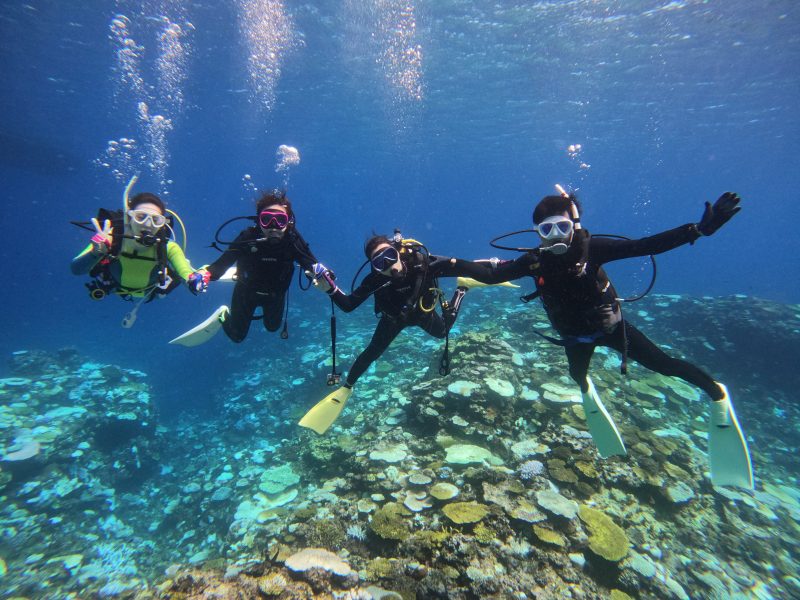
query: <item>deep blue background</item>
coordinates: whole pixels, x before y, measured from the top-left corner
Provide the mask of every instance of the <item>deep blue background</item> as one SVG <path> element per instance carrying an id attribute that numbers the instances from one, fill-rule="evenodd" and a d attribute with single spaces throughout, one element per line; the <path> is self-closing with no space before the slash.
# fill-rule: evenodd
<path id="1" fill-rule="evenodd" d="M 168 200 L 189 225 L 189 256 L 197 266 L 216 257 L 208 245 L 218 222 L 250 210 L 254 196 L 241 185 L 246 172 L 261 189 L 282 184 L 273 167 L 278 144 L 299 147 L 303 162 L 292 170 L 289 191 L 298 215 L 298 225 L 320 259 L 332 266 L 347 284 L 361 261 L 364 238 L 398 226 L 439 253 L 474 258 L 494 255 L 487 241 L 502 232 L 529 227 L 532 206 L 558 182 L 580 188 L 585 224 L 593 231 L 640 236 L 699 219 L 703 203 L 730 189 L 744 197 L 744 211 L 717 235 L 659 258 L 658 292 L 703 295 L 749 294 L 792 303 L 800 302 L 796 252 L 798 219 L 800 10 L 793 0 L 754 4 L 748 1 L 597 3 L 416 2 L 413 42 L 422 48 L 423 100 L 397 99 L 379 57 L 381 41 L 374 24 L 393 15 L 358 2 L 285 2 L 297 43 L 285 53 L 275 106 L 266 112 L 248 90 L 246 50 L 237 20 L 241 2 L 117 2 L 66 2 L 29 0 L 0 6 L 0 179 L 2 183 L 2 356 L 13 350 L 73 345 L 96 358 L 145 369 L 160 381 L 179 382 L 169 390 L 195 396 L 220 368 L 233 368 L 246 352 L 278 352 L 280 340 L 254 332 L 240 350 L 221 337 L 194 352 L 165 345 L 167 340 L 206 316 L 230 294 L 225 284 L 196 299 L 181 289 L 164 301 L 144 307 L 133 330 L 121 330 L 118 322 L 129 307 L 115 298 L 93 304 L 67 266 L 87 238 L 67 221 L 91 217 L 99 206 L 118 207 L 123 186 L 91 161 L 102 155 L 108 140 L 139 136 L 134 108 L 139 100 L 120 88 L 109 24 L 116 12 L 130 17 L 132 34 L 147 50 L 141 74 L 152 84 L 157 13 L 181 7 L 193 25 L 183 113 L 172 115 Z M 326 320 L 328 307 L 323 298 L 293 292 L 293 319 Z M 629 295 L 647 283 L 640 264 L 617 272 L 617 288 Z M 585 171 L 566 155 L 567 145 L 582 143 Z M 158 190 L 158 180 L 145 167 L 137 190 Z"/>

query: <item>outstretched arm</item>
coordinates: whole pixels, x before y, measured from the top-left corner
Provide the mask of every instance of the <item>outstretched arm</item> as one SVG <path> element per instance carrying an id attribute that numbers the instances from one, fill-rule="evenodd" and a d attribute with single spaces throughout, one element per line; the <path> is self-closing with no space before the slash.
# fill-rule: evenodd
<path id="1" fill-rule="evenodd" d="M 356 289 L 349 295 L 344 293 L 338 286 L 334 288 L 334 291 L 330 294 L 334 302 L 339 308 L 345 312 L 350 312 L 354 310 L 369 298 L 382 285 L 372 275 L 368 275 Z"/>
<path id="2" fill-rule="evenodd" d="M 254 237 L 250 228 L 240 232 L 233 242 L 229 246 L 215 261 L 205 268 L 211 275 L 210 280 L 215 281 L 222 277 L 230 267 L 234 265 L 240 256 L 242 251 L 241 249 L 244 242 L 250 241 Z"/>
<path id="3" fill-rule="evenodd" d="M 180 245 L 174 242 L 170 241 L 167 244 L 167 259 L 169 264 L 172 269 L 179 277 L 187 282 L 189 278 L 195 271 L 186 257 Z"/>
<path id="4" fill-rule="evenodd" d="M 688 243 L 693 244 L 699 237 L 710 236 L 731 219 L 741 208 L 739 204 L 741 200 L 737 194 L 730 192 L 726 192 L 712 205 L 706 201 L 704 213 L 699 223 L 691 223 L 651 236 L 635 240 L 618 240 L 603 238 L 591 238 L 591 251 L 593 260 L 601 264 L 606 262 L 640 256 L 663 253 Z"/>
<path id="5" fill-rule="evenodd" d="M 363 303 L 371 295 L 390 280 L 383 281 L 372 274 L 367 275 L 358 287 L 349 295 L 342 291 L 335 282 L 335 276 L 331 270 L 321 263 L 316 263 L 304 272 L 315 288 L 328 294 L 339 308 L 345 312 L 351 312 Z"/>
<path id="6" fill-rule="evenodd" d="M 528 253 L 512 261 L 502 261 L 496 258 L 476 261 L 469 261 L 455 258 L 439 257 L 432 257 L 430 268 L 435 276 L 442 277 L 470 277 L 482 283 L 496 284 L 517 279 L 532 274 L 533 265 L 537 263 L 534 254 Z"/>

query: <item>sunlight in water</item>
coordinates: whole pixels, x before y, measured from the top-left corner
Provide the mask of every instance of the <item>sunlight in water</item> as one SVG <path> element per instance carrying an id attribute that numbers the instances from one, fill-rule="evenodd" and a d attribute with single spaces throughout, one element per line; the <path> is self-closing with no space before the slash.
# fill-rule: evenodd
<path id="1" fill-rule="evenodd" d="M 93 162 L 97 165 L 108 169 L 117 181 L 124 181 L 137 171 L 150 171 L 158 180 L 161 192 L 167 194 L 169 158 L 168 135 L 174 128 L 175 119 L 182 115 L 184 104 L 184 88 L 188 73 L 188 60 L 192 52 L 188 37 L 195 27 L 186 19 L 186 11 L 182 0 L 154 2 L 142 2 L 132 9 L 129 17 L 121 13 L 114 16 L 110 24 L 110 37 L 116 48 L 116 72 L 117 82 L 116 99 L 122 111 L 133 106 L 140 136 L 147 143 L 138 149 L 132 137 L 109 141 L 104 154 Z M 157 54 L 150 73 L 144 62 L 147 46 L 137 43 L 133 36 L 133 28 L 138 34 L 153 38 Z M 118 9 L 123 9 L 120 1 Z"/>
<path id="2" fill-rule="evenodd" d="M 130 34 L 130 21 L 125 15 L 116 15 L 112 20 L 110 25 L 111 37 L 117 47 L 116 54 L 116 61 L 120 85 L 117 89 L 118 95 L 125 85 L 135 97 L 144 97 L 146 93 L 144 81 L 141 75 L 140 65 L 144 47 L 137 44 Z"/>
<path id="3" fill-rule="evenodd" d="M 122 183 L 127 182 L 137 170 L 137 159 L 140 151 L 134 138 L 123 137 L 118 140 L 109 140 L 103 155 L 95 159 L 92 164 L 105 169 L 109 169 L 112 175 L 117 182 Z"/>
<path id="4" fill-rule="evenodd" d="M 375 5 L 380 16 L 377 34 L 380 38 L 383 46 L 379 61 L 391 86 L 395 99 L 401 101 L 421 101 L 425 95 L 422 80 L 422 66 L 423 54 L 421 45 L 416 42 L 416 23 L 414 3 L 400 0 L 376 0 Z"/>
<path id="5" fill-rule="evenodd" d="M 283 186 L 288 187 L 289 176 L 290 168 L 300 164 L 300 154 L 297 148 L 287 145 L 281 144 L 276 151 L 277 162 L 275 168 L 275 172 L 283 174 Z"/>
<path id="6" fill-rule="evenodd" d="M 238 3 L 239 21 L 239 30 L 246 46 L 248 73 L 254 102 L 269 111 L 273 108 L 276 96 L 276 86 L 281 74 L 281 66 L 286 52 L 292 47 L 294 40 L 291 21 L 281 0 L 242 0 Z"/>
<path id="7" fill-rule="evenodd" d="M 348 0 L 343 5 L 343 21 L 351 25 L 351 32 L 344 42 L 347 59 L 357 59 L 362 55 L 370 56 L 370 65 L 376 65 L 388 102 L 388 110 L 398 132 L 406 129 L 415 109 L 425 97 L 423 78 L 423 49 L 418 39 L 416 11 L 414 2 L 403 0 Z"/>
<path id="8" fill-rule="evenodd" d="M 150 115 L 148 105 L 144 102 L 139 102 L 139 118 L 146 135 L 149 161 L 148 166 L 157 177 L 162 188 L 167 182 L 166 173 L 169 161 L 169 155 L 167 141 L 167 134 L 173 129 L 172 120 L 160 115 Z"/>
<path id="9" fill-rule="evenodd" d="M 183 86 L 187 76 L 187 70 L 186 65 L 189 52 L 189 47 L 184 39 L 193 27 L 191 23 L 186 23 L 183 28 L 177 23 L 172 22 L 168 17 L 164 17 L 164 28 L 158 37 L 159 47 L 159 54 L 156 64 L 158 79 L 159 100 L 164 109 L 169 109 L 172 115 L 179 115 L 182 111 L 184 101 Z"/>

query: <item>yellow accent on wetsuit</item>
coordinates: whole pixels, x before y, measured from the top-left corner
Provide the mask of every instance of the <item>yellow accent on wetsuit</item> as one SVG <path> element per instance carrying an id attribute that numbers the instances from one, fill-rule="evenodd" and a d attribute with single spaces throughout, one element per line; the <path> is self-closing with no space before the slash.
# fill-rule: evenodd
<path id="1" fill-rule="evenodd" d="M 148 293 L 158 284 L 157 277 L 157 246 L 144 247 L 126 239 L 119 256 L 113 258 L 109 268 L 110 274 L 120 287 L 117 293 L 140 297 Z M 167 261 L 170 271 L 185 281 L 195 271 L 189 262 L 179 244 L 169 240 L 166 251 Z M 92 251 L 93 245 L 89 244 L 85 250 L 79 254 L 76 260 L 82 258 Z M 98 254 L 96 264 L 105 257 Z"/>

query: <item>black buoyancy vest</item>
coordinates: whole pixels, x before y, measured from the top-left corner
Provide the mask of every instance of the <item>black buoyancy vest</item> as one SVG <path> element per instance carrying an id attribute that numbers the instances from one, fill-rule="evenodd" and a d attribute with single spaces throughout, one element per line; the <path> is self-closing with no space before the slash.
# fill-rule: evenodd
<path id="1" fill-rule="evenodd" d="M 375 293 L 375 314 L 383 314 L 395 318 L 408 318 L 418 309 L 419 299 L 429 292 L 430 277 L 428 277 L 427 265 L 428 259 L 423 253 L 416 250 L 400 254 L 409 275 L 400 280 L 391 281 L 390 285 L 378 289 Z"/>
<path id="2" fill-rule="evenodd" d="M 566 270 L 561 262 L 550 261 L 545 258 L 535 276 L 536 286 L 553 327 L 563 335 L 583 335 L 601 332 L 610 333 L 621 319 L 621 310 L 616 291 L 602 266 L 592 264 L 590 259 L 586 264 L 585 271 L 582 275 Z"/>
<path id="3" fill-rule="evenodd" d="M 307 245 L 303 242 L 298 241 L 299 236 L 290 231 L 279 242 L 272 244 L 258 237 L 258 232 L 254 226 L 248 229 L 252 238 L 235 243 L 240 253 L 237 262 L 237 281 L 262 291 L 278 292 L 284 291 L 289 287 L 295 268 L 294 264 L 300 254 L 306 252 Z"/>

